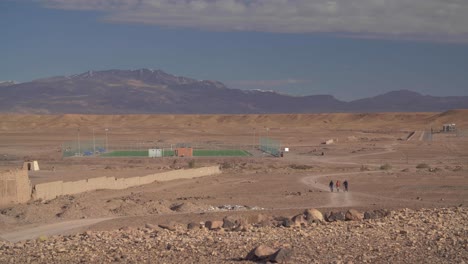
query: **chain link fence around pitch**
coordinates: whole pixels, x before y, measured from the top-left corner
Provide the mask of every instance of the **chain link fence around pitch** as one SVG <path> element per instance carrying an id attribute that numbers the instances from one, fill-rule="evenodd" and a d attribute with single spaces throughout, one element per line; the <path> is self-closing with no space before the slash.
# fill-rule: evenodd
<path id="1" fill-rule="evenodd" d="M 276 157 L 280 156 L 281 152 L 280 146 L 281 148 L 281 143 L 280 141 L 265 137 L 261 137 L 259 143 L 259 149 L 264 152 Z"/>
<path id="2" fill-rule="evenodd" d="M 62 145 L 62 157 L 83 156 L 94 156 L 99 155 L 108 151 L 106 141 L 105 139 L 97 139 L 93 140 L 80 140 L 64 142 Z"/>
<path id="3" fill-rule="evenodd" d="M 456 131 L 456 136 L 459 137 L 468 137 L 468 130 L 464 130 L 458 129 Z"/>
<path id="4" fill-rule="evenodd" d="M 179 143 L 157 142 L 150 141 L 146 142 L 140 141 L 132 141 L 106 142 L 106 140 L 97 139 L 95 140 L 79 140 L 66 142 L 62 144 L 62 156 L 65 157 L 150 157 L 150 149 L 157 150 L 157 157 L 170 157 L 175 155 L 175 149 L 180 148 L 193 148 L 193 156 L 252 156 L 251 152 L 252 146 L 250 145 L 233 144 L 213 143 Z"/>

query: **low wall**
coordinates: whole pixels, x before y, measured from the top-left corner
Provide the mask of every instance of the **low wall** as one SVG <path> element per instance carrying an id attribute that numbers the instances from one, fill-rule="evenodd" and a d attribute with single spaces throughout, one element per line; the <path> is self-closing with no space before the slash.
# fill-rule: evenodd
<path id="1" fill-rule="evenodd" d="M 27 170 L 13 170 L 0 173 L 0 205 L 5 205 L 19 203 L 24 203 L 31 199 L 31 194 L 31 183 L 30 183 Z"/>
<path id="2" fill-rule="evenodd" d="M 193 169 L 177 170 L 149 175 L 138 177 L 124 178 L 106 177 L 92 178 L 85 180 L 70 182 L 57 181 L 53 182 L 38 184 L 35 186 L 32 192 L 32 198 L 37 199 L 48 200 L 53 199 L 61 195 L 69 195 L 101 189 L 123 189 L 151 183 L 157 181 L 166 181 L 178 179 L 187 179 L 211 175 L 222 173 L 217 165 L 211 167 L 206 167 Z"/>

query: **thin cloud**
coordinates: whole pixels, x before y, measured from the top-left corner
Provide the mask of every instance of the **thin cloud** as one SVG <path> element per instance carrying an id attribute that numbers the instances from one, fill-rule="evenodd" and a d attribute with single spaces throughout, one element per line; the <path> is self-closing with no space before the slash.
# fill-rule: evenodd
<path id="1" fill-rule="evenodd" d="M 351 36 L 377 37 L 425 39 L 451 41 L 468 41 L 468 1 L 464 0 L 332 0 L 327 1 L 311 0 L 38 0 L 45 6 L 51 8 L 75 10 L 97 10 L 106 12 L 105 21 L 150 24 L 167 27 L 178 27 L 220 31 L 255 31 L 285 33 L 306 33 L 325 32 L 340 33 Z"/>

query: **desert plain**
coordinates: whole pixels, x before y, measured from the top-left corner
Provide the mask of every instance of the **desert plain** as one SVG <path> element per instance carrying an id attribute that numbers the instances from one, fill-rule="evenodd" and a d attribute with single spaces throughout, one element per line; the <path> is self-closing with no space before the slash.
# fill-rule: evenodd
<path id="1" fill-rule="evenodd" d="M 222 173 L 193 179 L 178 179 L 119 190 L 101 190 L 59 197 L 48 201 L 32 200 L 24 204 L 6 205 L 0 209 L 0 262 L 22 263 L 235 263 L 251 261 L 301 263 L 464 263 L 468 262 L 468 132 L 468 110 L 454 110 L 441 113 L 387 113 L 227 115 L 0 115 L 0 171 L 19 169 L 25 160 L 37 160 L 41 170 L 28 172 L 31 185 L 59 180 L 70 181 L 106 176 L 131 177 L 192 167 L 219 166 Z M 63 142 L 92 140 L 95 136 L 106 139 L 109 149 L 132 145 L 142 149 L 148 146 L 187 144 L 195 147 L 240 149 L 248 151 L 251 157 L 91 157 L 83 156 L 63 157 Z M 331 212 L 346 212 L 350 209 L 365 212 L 386 212 L 385 216 L 353 221 L 328 221 Z M 259 139 L 266 137 L 279 141 L 282 149 L 290 149 L 281 157 L 274 157 L 258 150 Z M 256 258 L 246 257 L 251 250 L 260 245 L 287 251 L 282 258 Z M 313 207 L 325 216 L 323 221 L 301 221 L 294 217 Z M 234 219 L 240 229 L 212 228 L 205 224 L 211 221 L 222 221 L 227 218 Z M 328 182 L 349 181 L 349 192 L 330 192 Z M 456 123 L 458 132 L 439 133 L 445 123 Z M 194 223 L 201 226 L 187 231 L 187 225 Z M 335 140 L 332 144 L 322 144 L 329 139 Z"/>

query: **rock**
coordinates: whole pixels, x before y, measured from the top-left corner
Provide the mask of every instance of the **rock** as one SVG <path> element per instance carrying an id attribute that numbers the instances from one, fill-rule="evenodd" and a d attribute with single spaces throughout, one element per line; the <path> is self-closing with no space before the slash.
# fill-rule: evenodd
<path id="1" fill-rule="evenodd" d="M 387 210 L 383 209 L 379 209 L 379 210 L 368 211 L 364 213 L 364 219 L 378 219 L 386 217 L 390 215 L 390 212 Z"/>
<path id="2" fill-rule="evenodd" d="M 227 216 L 223 218 L 223 223 L 222 227 L 229 230 L 233 230 L 242 225 L 247 225 L 247 223 L 242 217 L 236 216 Z"/>
<path id="3" fill-rule="evenodd" d="M 220 229 L 223 227 L 223 221 L 220 221 L 216 220 L 214 221 L 208 221 L 205 223 L 205 227 L 209 229 L 209 230 L 213 230 Z"/>
<path id="4" fill-rule="evenodd" d="M 264 245 L 260 245 L 250 251 L 245 258 L 245 260 L 256 261 L 260 261 L 269 259 L 269 257 L 275 253 L 277 252 L 273 249 L 269 247 Z"/>
<path id="5" fill-rule="evenodd" d="M 354 209 L 350 209 L 346 212 L 345 217 L 345 219 L 348 221 L 360 221 L 364 219 L 364 215 L 360 212 Z"/>
<path id="6" fill-rule="evenodd" d="M 200 224 L 195 222 L 192 222 L 187 225 L 187 229 L 190 230 L 198 229 L 200 228 Z"/>
<path id="7" fill-rule="evenodd" d="M 63 247 L 60 248 L 59 248 L 55 251 L 59 253 L 64 253 L 68 251 Z"/>
<path id="8" fill-rule="evenodd" d="M 269 256 L 268 260 L 275 263 L 286 263 L 290 261 L 292 257 L 293 253 L 294 252 L 290 249 L 285 248 L 281 248 L 276 251 L 276 252 Z"/>
<path id="9" fill-rule="evenodd" d="M 222 227 L 226 229 L 231 229 L 229 230 L 236 228 L 237 226 L 236 219 L 233 218 L 235 217 L 226 216 L 223 220 L 223 225 Z"/>
<path id="10" fill-rule="evenodd" d="M 178 225 L 174 222 L 172 221 L 167 224 L 159 224 L 158 226 L 161 228 L 166 229 L 171 231 L 175 231 L 177 226 Z"/>
<path id="11" fill-rule="evenodd" d="M 324 218 L 322 213 L 316 209 L 307 209 L 304 213 L 305 216 L 307 221 L 310 222 L 324 222 Z"/>
<path id="12" fill-rule="evenodd" d="M 246 222 L 253 225 L 264 221 L 268 221 L 271 220 L 271 217 L 269 217 L 263 214 L 258 214 L 256 215 L 249 215 L 245 217 Z"/>
<path id="13" fill-rule="evenodd" d="M 243 223 L 241 224 L 234 229 L 232 230 L 236 231 L 240 231 L 245 232 L 249 230 L 251 226 L 250 225 L 246 223 Z"/>
<path id="14" fill-rule="evenodd" d="M 157 226 L 153 224 L 147 223 L 145 224 L 145 228 L 152 229 L 157 229 Z"/>
<path id="15" fill-rule="evenodd" d="M 305 225 L 303 226 L 307 225 L 307 221 L 304 215 L 302 214 L 298 214 L 300 215 L 297 215 L 292 218 L 292 222 L 293 222 L 295 226 L 300 226 Z"/>
<path id="16" fill-rule="evenodd" d="M 257 227 L 261 227 L 260 228 L 264 227 L 273 226 L 275 225 L 273 221 L 271 219 L 268 219 L 264 220 L 254 225 Z"/>
<path id="17" fill-rule="evenodd" d="M 291 219 L 287 218 L 284 218 L 282 222 L 281 223 L 282 226 L 287 227 L 291 227 L 295 224 L 294 223 Z"/>
<path id="18" fill-rule="evenodd" d="M 345 213 L 340 211 L 332 211 L 327 214 L 326 215 L 326 220 L 329 222 L 341 221 L 345 221 Z"/>

